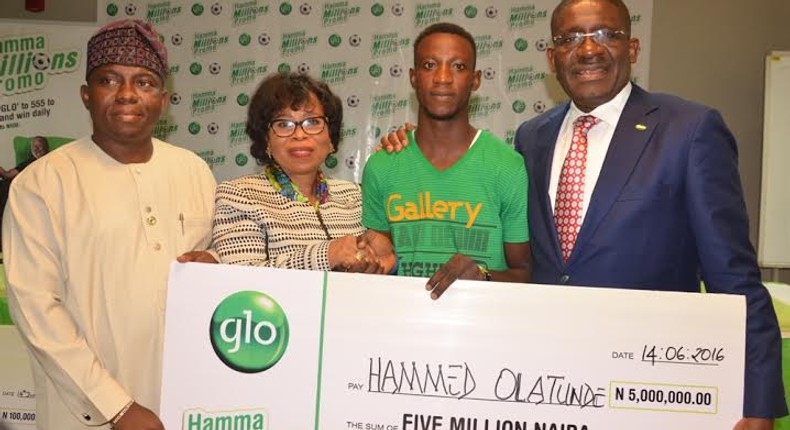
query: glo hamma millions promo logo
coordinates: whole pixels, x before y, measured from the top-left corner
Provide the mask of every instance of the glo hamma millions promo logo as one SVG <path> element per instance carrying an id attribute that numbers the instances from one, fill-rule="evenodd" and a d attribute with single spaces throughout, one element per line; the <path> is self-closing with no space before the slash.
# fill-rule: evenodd
<path id="1" fill-rule="evenodd" d="M 213 313 L 210 324 L 210 338 L 212 346 L 219 359 L 229 367 L 242 373 L 256 373 L 269 369 L 281 359 L 288 345 L 289 335 L 289 326 L 285 313 L 279 304 L 266 294 L 255 291 L 242 291 L 230 295 L 219 304 Z"/>
<path id="2" fill-rule="evenodd" d="M 0 37 L 0 94 L 8 96 L 44 89 L 49 75 L 74 72 L 80 65 L 80 52 L 76 50 L 50 50 L 48 36 L 35 35 Z"/>

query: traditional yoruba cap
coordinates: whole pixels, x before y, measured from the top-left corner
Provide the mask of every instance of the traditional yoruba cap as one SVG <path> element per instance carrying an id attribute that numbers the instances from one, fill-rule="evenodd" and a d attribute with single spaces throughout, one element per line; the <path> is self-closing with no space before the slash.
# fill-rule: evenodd
<path id="1" fill-rule="evenodd" d="M 124 19 L 114 21 L 106 25 L 97 31 L 88 42 L 87 57 L 86 79 L 94 69 L 109 64 L 116 64 L 143 67 L 149 69 L 165 80 L 168 71 L 167 54 L 162 38 L 150 23 L 139 20 Z"/>

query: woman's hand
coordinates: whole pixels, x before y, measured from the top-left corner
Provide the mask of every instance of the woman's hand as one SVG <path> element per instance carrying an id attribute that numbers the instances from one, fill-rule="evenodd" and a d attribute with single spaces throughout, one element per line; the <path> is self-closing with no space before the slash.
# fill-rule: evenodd
<path id="1" fill-rule="evenodd" d="M 365 273 L 388 273 L 392 268 L 395 260 L 391 244 L 387 238 L 363 234 L 358 237 L 346 236 L 332 240 L 329 245 L 328 257 L 330 269 L 338 271 Z"/>
<path id="2" fill-rule="evenodd" d="M 357 243 L 358 247 L 369 247 L 377 258 L 378 258 L 383 270 L 381 273 L 391 273 L 397 263 L 397 260 L 390 237 L 386 234 L 373 230 L 369 230 L 357 237 Z"/>

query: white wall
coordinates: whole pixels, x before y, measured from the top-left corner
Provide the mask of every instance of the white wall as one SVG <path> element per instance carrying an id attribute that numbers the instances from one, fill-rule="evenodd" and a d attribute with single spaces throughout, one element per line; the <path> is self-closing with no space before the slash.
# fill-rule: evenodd
<path id="1" fill-rule="evenodd" d="M 747 206 L 751 222 L 750 230 L 752 239 L 756 244 L 759 215 L 762 145 L 764 69 L 764 55 L 771 50 L 790 50 L 790 34 L 787 30 L 787 24 L 790 20 L 790 3 L 786 0 L 753 0 L 749 2 L 738 0 L 655 0 L 650 69 L 650 87 L 652 91 L 668 92 L 712 106 L 720 110 L 738 141 L 740 166 Z M 782 281 L 790 282 L 790 271 L 783 271 Z"/>

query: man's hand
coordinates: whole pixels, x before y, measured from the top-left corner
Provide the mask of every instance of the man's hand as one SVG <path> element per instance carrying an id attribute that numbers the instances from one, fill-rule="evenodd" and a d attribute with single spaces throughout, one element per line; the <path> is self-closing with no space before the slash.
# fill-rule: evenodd
<path id="1" fill-rule="evenodd" d="M 185 253 L 176 258 L 179 263 L 195 262 L 216 264 L 218 262 L 210 252 L 204 251 L 191 251 Z"/>
<path id="2" fill-rule="evenodd" d="M 450 285 L 458 279 L 477 280 L 483 280 L 484 278 L 477 264 L 470 258 L 461 254 L 455 254 L 449 261 L 441 266 L 428 281 L 426 285 L 426 290 L 430 291 L 430 297 L 434 300 L 438 299 Z"/>
<path id="3" fill-rule="evenodd" d="M 380 262 L 382 271 L 378 273 L 391 273 L 397 261 L 394 252 L 391 240 L 388 235 L 374 230 L 368 230 L 357 238 L 357 243 L 358 249 L 363 250 L 367 253 L 373 252 Z"/>
<path id="4" fill-rule="evenodd" d="M 416 128 L 416 126 L 407 122 L 404 126 L 384 136 L 380 140 L 380 144 L 376 147 L 376 151 L 384 150 L 389 153 L 395 152 L 399 152 L 408 146 L 408 141 L 407 132 Z"/>
<path id="5" fill-rule="evenodd" d="M 112 428 L 114 430 L 164 430 L 163 422 L 150 410 L 140 405 L 135 402 L 121 418 Z"/>
<path id="6" fill-rule="evenodd" d="M 773 430 L 773 419 L 763 418 L 754 418 L 748 417 L 740 420 L 735 426 L 732 430 Z"/>
<path id="7" fill-rule="evenodd" d="M 347 272 L 366 273 L 383 273 L 384 269 L 374 249 L 365 242 L 354 236 L 348 235 L 330 241 L 328 251 L 328 259 L 331 270 Z"/>

